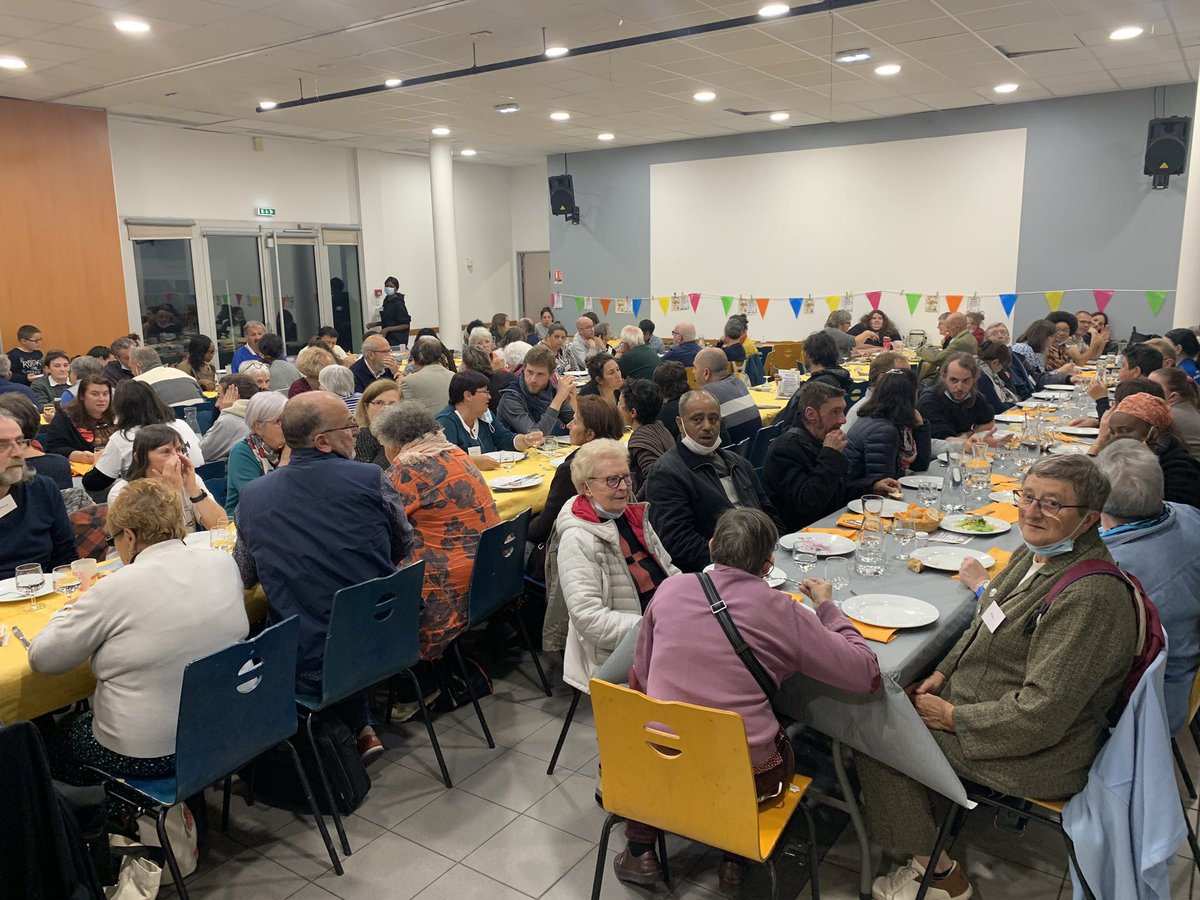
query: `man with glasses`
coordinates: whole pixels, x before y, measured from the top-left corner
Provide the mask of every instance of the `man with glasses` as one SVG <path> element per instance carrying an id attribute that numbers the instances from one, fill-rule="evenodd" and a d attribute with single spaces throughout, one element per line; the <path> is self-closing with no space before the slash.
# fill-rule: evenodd
<path id="1" fill-rule="evenodd" d="M 591 317 L 584 315 L 577 320 L 577 331 L 573 339 L 564 348 L 563 353 L 569 360 L 572 371 L 578 371 L 586 368 L 587 359 L 599 353 L 607 353 L 608 349 L 605 341 L 595 335 L 596 324 Z"/>
<path id="2" fill-rule="evenodd" d="M 0 578 L 13 578 L 16 566 L 28 563 L 40 563 L 47 574 L 56 566 L 68 564 L 77 558 L 74 536 L 60 492 L 52 479 L 37 475 L 26 464 L 24 453 L 31 442 L 23 437 L 21 424 L 9 411 L 0 409 Z"/>
<path id="3" fill-rule="evenodd" d="M 279 422 L 291 454 L 288 465 L 244 485 L 237 510 L 237 543 L 234 554 L 246 586 L 261 583 L 269 599 L 268 621 L 274 623 L 296 614 L 300 620 L 300 639 L 297 663 L 297 691 L 320 694 L 325 640 L 334 594 L 342 588 L 392 574 L 414 545 L 412 528 L 405 515 L 403 500 L 379 466 L 353 461 L 357 426 L 341 397 L 326 391 L 311 391 L 290 399 Z M 366 763 L 384 751 L 374 732 L 365 692 L 334 707 L 357 738 L 359 751 Z M 320 499 L 321 521 L 337 525 L 322 528 L 313 517 L 313 505 Z"/>
<path id="4" fill-rule="evenodd" d="M 12 369 L 12 381 L 28 387 L 33 381 L 42 375 L 42 361 L 44 357 L 42 349 L 43 338 L 40 329 L 32 325 L 21 325 L 17 331 L 18 346 L 9 351 L 8 356 Z"/>
<path id="5" fill-rule="evenodd" d="M 400 383 L 404 377 L 386 339 L 379 335 L 369 335 L 363 341 L 361 358 L 349 367 L 355 378 L 355 391 L 361 393 L 373 382 L 382 379 L 389 379 Z"/>
<path id="6" fill-rule="evenodd" d="M 672 331 L 672 345 L 668 347 L 661 361 L 676 361 L 687 367 L 692 367 L 696 355 L 702 347 L 697 340 L 695 325 L 687 322 L 679 322 Z"/>

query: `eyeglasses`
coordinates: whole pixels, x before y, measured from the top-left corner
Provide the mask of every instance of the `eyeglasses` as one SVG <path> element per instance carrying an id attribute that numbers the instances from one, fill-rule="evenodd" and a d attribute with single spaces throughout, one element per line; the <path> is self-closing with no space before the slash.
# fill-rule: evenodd
<path id="1" fill-rule="evenodd" d="M 387 407 L 392 405 L 396 405 L 399 401 L 389 401 L 377 399 L 369 402 L 368 406 L 379 407 Z"/>
<path id="2" fill-rule="evenodd" d="M 316 436 L 318 436 L 340 431 L 345 430 L 357 431 L 361 427 L 356 423 L 352 423 L 347 425 L 325 430 L 318 432 Z"/>
<path id="3" fill-rule="evenodd" d="M 633 482 L 631 473 L 623 475 L 614 475 L 601 478 L 596 478 L 588 479 L 589 482 L 594 481 L 603 481 L 607 487 L 613 490 L 619 489 L 622 484 L 631 487 Z"/>
<path id="4" fill-rule="evenodd" d="M 1013 495 L 1018 506 L 1023 509 L 1028 508 L 1036 504 L 1045 516 L 1057 518 L 1062 509 L 1087 509 L 1085 505 L 1073 505 L 1063 504 L 1055 500 L 1038 498 L 1030 496 L 1024 490 L 1014 490 Z"/>
<path id="5" fill-rule="evenodd" d="M 11 452 L 17 449 L 24 449 L 29 447 L 32 442 L 30 439 L 18 439 L 14 440 L 0 440 L 0 453 L 4 453 Z"/>

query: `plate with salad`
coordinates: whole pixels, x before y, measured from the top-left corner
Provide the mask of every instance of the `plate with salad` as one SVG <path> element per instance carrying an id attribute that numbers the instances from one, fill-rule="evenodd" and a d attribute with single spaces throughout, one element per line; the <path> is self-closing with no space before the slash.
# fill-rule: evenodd
<path id="1" fill-rule="evenodd" d="M 944 530 L 959 534 L 970 535 L 994 535 L 1008 532 L 1011 528 L 1010 523 L 998 518 L 974 514 L 948 516 L 942 519 L 940 527 Z"/>

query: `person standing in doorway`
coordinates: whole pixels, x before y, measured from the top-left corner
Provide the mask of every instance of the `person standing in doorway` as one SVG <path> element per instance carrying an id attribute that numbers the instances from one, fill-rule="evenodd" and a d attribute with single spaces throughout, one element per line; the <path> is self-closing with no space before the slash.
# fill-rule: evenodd
<path id="1" fill-rule="evenodd" d="M 408 346 L 411 321 L 411 316 L 405 304 L 405 295 L 399 292 L 399 283 L 395 277 L 389 276 L 385 281 L 385 298 L 380 311 L 380 332 L 388 341 L 391 347 Z"/>

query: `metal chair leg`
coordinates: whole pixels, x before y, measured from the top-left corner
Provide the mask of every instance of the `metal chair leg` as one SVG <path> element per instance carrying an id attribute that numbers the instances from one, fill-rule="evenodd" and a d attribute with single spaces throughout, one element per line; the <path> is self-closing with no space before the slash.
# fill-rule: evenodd
<path id="1" fill-rule="evenodd" d="M 773 860 L 769 859 L 764 862 L 769 876 L 770 890 L 769 897 L 773 900 L 778 900 L 778 882 L 776 869 Z"/>
<path id="2" fill-rule="evenodd" d="M 335 873 L 340 876 L 344 874 L 341 862 L 338 857 L 318 805 L 312 791 L 310 783 L 305 772 L 300 758 L 294 746 L 288 739 L 281 743 L 289 752 L 311 813 L 330 857 Z"/>
<path id="3" fill-rule="evenodd" d="M 568 711 L 549 764 L 547 770 L 547 774 L 553 774 L 554 772 L 570 726 L 576 711 L 582 693 L 577 689 L 573 689 L 574 695 Z"/>
<path id="4" fill-rule="evenodd" d="M 1185 806 L 1183 810 L 1185 823 L 1187 830 L 1188 840 L 1193 856 L 1193 863 L 1200 871 L 1200 845 L 1197 841 L 1197 837 L 1195 832 L 1188 817 L 1188 811 Z"/>
<path id="5" fill-rule="evenodd" d="M 494 749 L 495 743 L 477 698 L 460 649 L 456 640 L 452 645 L 461 674 L 468 691 L 473 706 L 489 748 Z"/>
<path id="6" fill-rule="evenodd" d="M 671 889 L 671 882 L 665 832 L 659 829 L 657 842 L 658 846 L 658 854 L 664 882 L 669 890 Z"/>
<path id="7" fill-rule="evenodd" d="M 159 841 L 180 900 L 188 900 L 189 896 L 175 856 L 169 840 L 165 822 L 170 807 L 161 806 L 156 816 L 156 828 Z"/>
<path id="8" fill-rule="evenodd" d="M 546 696 L 552 696 L 551 687 L 540 661 L 538 653 L 531 640 L 528 630 L 519 610 L 514 607 L 513 614 L 523 641 L 530 654 Z"/>
<path id="9" fill-rule="evenodd" d="M 430 715 L 424 700 L 419 682 L 414 672 L 410 668 L 407 673 L 413 685 L 422 718 L 425 724 L 442 776 L 443 782 L 448 789 L 453 787 L 451 780 Z"/>
<path id="10" fill-rule="evenodd" d="M 819 873 L 819 859 L 815 824 L 810 810 L 802 802 L 799 807 L 805 818 L 808 832 L 808 855 L 809 879 L 811 900 L 820 900 Z"/>
<path id="11" fill-rule="evenodd" d="M 1177 767 L 1179 773 L 1186 789 L 1189 799 L 1193 800 L 1197 800 L 1197 792 L 1182 755 L 1181 750 L 1175 738 L 1173 736 L 1170 743 Z"/>
<path id="12" fill-rule="evenodd" d="M 228 831 L 230 812 L 232 781 L 232 775 L 226 777 L 223 784 L 222 814 L 221 817 L 221 830 L 224 834 Z"/>
<path id="13" fill-rule="evenodd" d="M 348 856 L 352 853 L 329 780 L 316 745 L 313 722 L 314 718 L 313 714 L 309 712 L 305 714 L 305 723 L 310 745 L 313 750 L 313 756 L 316 762 L 322 788 L 326 797 L 344 855 Z"/>
<path id="14" fill-rule="evenodd" d="M 965 809 L 953 803 L 938 833 L 933 850 L 920 883 L 918 891 L 914 900 L 924 900 L 932 882 L 937 862 L 940 858 L 941 854 L 951 843 L 951 836 L 957 832 L 966 813 Z"/>
<path id="15" fill-rule="evenodd" d="M 621 816 L 611 813 L 607 816 L 602 830 L 602 834 L 597 851 L 597 860 L 592 892 L 591 896 L 592 900 L 599 900 L 601 892 L 603 878 L 607 862 L 607 851 L 612 827 L 622 820 Z"/>

